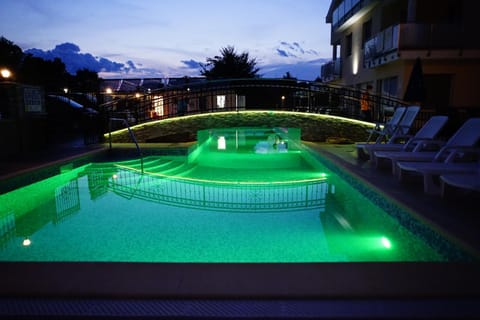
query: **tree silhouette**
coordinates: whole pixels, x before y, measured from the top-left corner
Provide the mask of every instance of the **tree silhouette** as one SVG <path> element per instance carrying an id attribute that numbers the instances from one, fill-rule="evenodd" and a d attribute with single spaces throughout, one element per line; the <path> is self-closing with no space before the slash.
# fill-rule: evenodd
<path id="1" fill-rule="evenodd" d="M 30 55 L 26 55 L 23 61 L 21 72 L 19 79 L 24 83 L 43 86 L 47 92 L 57 92 L 61 91 L 68 86 L 69 81 L 71 77 L 66 70 L 65 65 L 60 58 L 56 58 L 53 60 L 46 60 Z"/>
<path id="2" fill-rule="evenodd" d="M 201 64 L 201 74 L 210 80 L 215 79 L 254 78 L 256 78 L 259 70 L 256 66 L 257 63 L 255 58 L 250 59 L 248 52 L 244 52 L 240 54 L 237 54 L 233 46 L 228 46 L 220 50 L 221 56 L 216 56 L 213 58 L 207 58 L 207 62 L 205 65 Z"/>
<path id="3" fill-rule="evenodd" d="M 23 57 L 23 52 L 20 47 L 16 45 L 11 41 L 7 39 L 2 36 L 0 39 L 0 67 L 5 67 L 11 69 L 12 72 L 17 73 L 20 67 Z"/>
<path id="4" fill-rule="evenodd" d="M 78 92 L 91 93 L 99 91 L 100 84 L 100 80 L 98 76 L 97 72 L 92 71 L 85 68 L 77 71 L 75 77 L 71 81 L 72 89 Z"/>
<path id="5" fill-rule="evenodd" d="M 292 75 L 291 74 L 288 70 L 285 75 L 284 74 L 283 79 L 292 80 L 297 80 L 297 78 Z"/>
<path id="6" fill-rule="evenodd" d="M 16 45 L 11 41 L 3 37 L 0 37 L 0 67 L 7 67 L 14 73 L 15 81 L 26 84 L 43 86 L 46 92 L 63 92 L 64 87 L 79 92 L 89 93 L 98 91 L 100 80 L 97 72 L 86 69 L 77 70 L 76 75 L 72 75 L 67 72 L 64 62 L 59 58 L 48 60 L 28 54 L 23 53 L 20 47 Z"/>

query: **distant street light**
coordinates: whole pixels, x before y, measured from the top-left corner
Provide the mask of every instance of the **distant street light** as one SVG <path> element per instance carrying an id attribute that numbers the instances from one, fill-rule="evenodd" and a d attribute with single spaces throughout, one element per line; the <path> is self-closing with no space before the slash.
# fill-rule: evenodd
<path id="1" fill-rule="evenodd" d="M 0 71 L 1 77 L 5 79 L 11 78 L 12 74 L 10 70 L 6 68 L 2 68 Z"/>

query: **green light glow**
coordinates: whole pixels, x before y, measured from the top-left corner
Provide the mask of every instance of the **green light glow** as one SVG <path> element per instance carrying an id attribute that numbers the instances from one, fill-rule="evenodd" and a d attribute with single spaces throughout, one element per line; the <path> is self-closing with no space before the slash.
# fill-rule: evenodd
<path id="1" fill-rule="evenodd" d="M 320 173 L 318 178 L 302 179 L 298 179 L 275 181 L 276 180 L 268 181 L 256 181 L 252 180 L 240 181 L 231 181 L 211 179 L 205 179 L 168 174 L 144 170 L 144 174 L 164 178 L 194 182 L 202 183 L 223 184 L 230 184 L 247 185 L 266 185 L 289 184 L 299 184 L 315 182 L 325 181 L 327 176 L 325 173 Z M 115 164 L 116 167 L 141 173 L 141 169 L 136 168 L 129 166 L 119 164 Z M 116 174 L 111 177 L 116 179 L 117 175 Z"/>
<path id="2" fill-rule="evenodd" d="M 145 123 L 132 126 L 131 127 L 132 130 L 143 127 L 155 126 L 161 123 L 169 123 L 177 121 L 182 121 L 186 120 L 206 117 L 211 118 L 217 116 L 222 117 L 226 115 L 235 115 L 242 114 L 247 115 L 266 114 L 273 115 L 277 114 L 282 115 L 294 115 L 307 117 L 311 118 L 328 119 L 335 119 L 343 121 L 349 123 L 359 124 L 367 126 L 371 126 L 372 128 L 376 125 L 374 124 L 355 119 L 351 119 L 333 115 L 320 114 L 300 112 L 290 111 L 269 111 L 254 110 L 250 111 L 230 111 L 214 113 L 197 114 L 165 119 L 157 120 Z M 110 132 L 113 135 L 115 135 L 128 133 L 128 129 L 125 128 Z M 108 132 L 103 136 L 108 139 Z"/>
<path id="3" fill-rule="evenodd" d="M 187 155 L 156 155 L 143 158 L 143 174 L 140 168 L 140 159 L 94 163 L 70 170 L 40 182 L 0 195 L 0 222 L 5 231 L 0 239 L 0 261 L 158 262 L 215 263 L 278 263 L 404 261 L 444 261 L 446 256 L 400 223 L 389 213 L 329 168 L 320 157 L 309 156 L 308 149 L 298 147 L 289 139 L 289 148 L 283 152 L 273 151 L 259 154 L 247 138 L 236 145 L 225 135 L 226 149 L 218 150 L 217 136 Z M 265 136 L 255 136 L 257 140 L 266 141 Z"/>

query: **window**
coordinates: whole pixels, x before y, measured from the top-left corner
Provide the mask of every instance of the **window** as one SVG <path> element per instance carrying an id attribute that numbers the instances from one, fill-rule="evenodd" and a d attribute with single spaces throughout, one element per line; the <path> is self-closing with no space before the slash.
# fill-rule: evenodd
<path id="1" fill-rule="evenodd" d="M 244 95 L 237 95 L 236 98 L 236 107 L 240 109 L 244 109 L 246 105 L 246 96 Z"/>
<path id="2" fill-rule="evenodd" d="M 217 108 L 225 108 L 225 106 L 226 96 L 224 95 L 217 95 Z"/>
<path id="3" fill-rule="evenodd" d="M 389 78 L 383 79 L 382 90 L 382 95 L 384 96 L 397 97 L 398 77 L 391 77 Z"/>
<path id="4" fill-rule="evenodd" d="M 370 19 L 363 24 L 362 37 L 362 47 L 364 47 L 365 43 L 372 38 L 372 23 L 371 19 Z"/>
<path id="5" fill-rule="evenodd" d="M 346 50 L 345 54 L 347 57 L 352 55 L 352 33 L 350 33 L 350 34 L 346 36 L 346 47 L 345 45 Z"/>
<path id="6" fill-rule="evenodd" d="M 164 105 L 163 96 L 153 96 L 153 112 L 154 112 L 153 116 L 163 116 L 164 114 Z"/>

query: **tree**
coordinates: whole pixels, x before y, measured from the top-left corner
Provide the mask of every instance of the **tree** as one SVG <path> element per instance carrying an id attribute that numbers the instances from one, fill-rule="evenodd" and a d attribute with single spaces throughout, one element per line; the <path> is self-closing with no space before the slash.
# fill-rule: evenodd
<path id="1" fill-rule="evenodd" d="M 60 58 L 56 58 L 53 60 L 46 60 L 30 55 L 26 55 L 23 62 L 20 76 L 20 80 L 24 83 L 43 86 L 47 92 L 59 92 L 68 86 L 69 81 L 71 77 L 66 70 L 65 65 Z"/>
<path id="2" fill-rule="evenodd" d="M 221 56 L 216 56 L 213 58 L 207 58 L 207 62 L 205 65 L 201 64 L 201 74 L 210 80 L 215 79 L 254 78 L 256 78 L 259 70 L 256 66 L 257 63 L 255 58 L 250 59 L 248 52 L 244 52 L 240 54 L 237 54 L 233 46 L 228 46 L 220 50 Z"/>
<path id="3" fill-rule="evenodd" d="M 292 80 L 297 80 L 297 78 L 291 75 L 291 74 L 288 70 L 285 75 L 284 74 L 283 79 Z"/>
<path id="4" fill-rule="evenodd" d="M 85 68 L 83 69 L 77 70 L 76 74 L 72 80 L 72 89 L 78 92 L 87 93 L 99 92 L 100 80 L 98 76 L 97 72 L 89 70 Z"/>
<path id="5" fill-rule="evenodd" d="M 5 67 L 11 69 L 12 72 L 17 73 L 20 67 L 23 57 L 23 52 L 20 47 L 16 45 L 11 41 L 7 39 L 2 36 L 0 39 L 0 67 Z"/>

